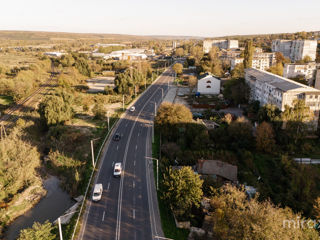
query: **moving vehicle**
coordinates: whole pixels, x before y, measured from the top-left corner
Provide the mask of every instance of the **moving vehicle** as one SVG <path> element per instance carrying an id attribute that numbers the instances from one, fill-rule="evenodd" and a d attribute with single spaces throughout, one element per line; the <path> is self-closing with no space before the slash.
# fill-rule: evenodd
<path id="1" fill-rule="evenodd" d="M 122 138 L 121 137 L 120 133 L 116 133 L 113 138 L 114 141 L 118 141 Z"/>
<path id="2" fill-rule="evenodd" d="M 135 110 L 135 106 L 132 106 L 130 109 L 131 112 L 134 112 Z"/>
<path id="3" fill-rule="evenodd" d="M 114 177 L 120 177 L 121 175 L 122 169 L 122 165 L 119 161 L 118 163 L 115 163 L 114 169 L 113 173 Z"/>
<path id="4" fill-rule="evenodd" d="M 100 182 L 99 184 L 95 184 L 94 189 L 92 200 L 94 201 L 98 201 L 101 200 L 103 190 L 103 186 Z"/>

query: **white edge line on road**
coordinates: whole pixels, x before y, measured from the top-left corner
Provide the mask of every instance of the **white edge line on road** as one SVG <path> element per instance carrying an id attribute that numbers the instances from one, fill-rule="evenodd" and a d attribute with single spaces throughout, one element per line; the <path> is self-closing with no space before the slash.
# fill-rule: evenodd
<path id="1" fill-rule="evenodd" d="M 149 102 L 158 91 L 161 87 L 157 87 L 157 88 L 153 93 L 148 99 L 145 103 L 142 108 L 138 114 L 135 118 L 134 122 L 132 126 L 129 134 L 128 139 L 125 150 L 123 161 L 123 169 L 125 169 L 125 167 L 128 151 L 129 147 L 129 143 L 130 143 L 133 131 L 138 119 L 140 116 L 142 112 Z M 125 175 L 124 174 L 125 170 L 124 172 L 123 170 L 122 175 L 120 182 L 120 186 L 118 200 L 118 206 L 117 219 L 116 236 L 116 240 L 119 240 L 120 238 L 121 218 L 122 198 L 123 183 Z"/>
<path id="2" fill-rule="evenodd" d="M 101 146 L 97 155 L 97 160 L 102 157 L 102 161 L 99 161 L 98 174 L 94 178 L 93 174 L 94 176 L 94 171 L 92 171 L 85 193 L 83 201 L 80 208 L 79 214 L 77 219 L 76 224 L 73 230 L 72 238 L 71 239 L 73 240 L 74 238 L 78 223 L 80 219 L 83 206 L 86 201 L 86 199 L 90 185 L 91 182 L 93 178 L 95 179 L 94 182 L 96 182 L 100 174 L 100 170 L 105 158 L 107 151 L 103 151 L 103 155 L 101 156 L 100 154 L 102 150 L 103 149 L 107 150 L 109 146 L 110 142 L 109 136 L 114 134 L 115 129 L 117 129 L 126 114 L 126 111 L 124 111 L 119 118 L 119 119 L 116 123 L 112 125 L 111 130 L 106 136 L 102 145 Z M 84 223 L 82 227 L 80 228 L 79 233 L 80 237 L 78 239 L 82 240 L 83 239 L 83 235 L 86 227 L 87 220 L 91 207 L 91 201 L 89 201 L 89 206 L 88 210 L 85 211 L 83 218 Z M 136 101 L 142 97 L 147 92 L 148 92 L 149 88 L 159 81 L 158 80 L 162 77 L 162 75 L 172 66 L 169 66 L 169 68 L 159 75 L 145 91 L 129 105 L 127 109 L 129 108 L 136 103 Z"/>
<path id="3" fill-rule="evenodd" d="M 103 211 L 102 221 L 104 221 L 105 217 L 105 211 Z"/>
<path id="4" fill-rule="evenodd" d="M 149 164 L 148 165 L 146 160 L 145 162 L 146 166 L 146 177 L 147 187 L 148 201 L 150 216 L 150 222 L 151 226 L 152 236 L 157 235 L 156 223 L 155 222 L 154 211 L 152 199 L 152 194 L 150 181 Z M 148 156 L 148 145 L 150 150 L 150 141 L 148 140 L 151 140 L 150 136 L 151 132 L 151 128 L 149 126 L 146 141 L 146 156 Z M 153 166 L 152 163 L 151 166 Z"/>
<path id="5" fill-rule="evenodd" d="M 149 102 L 158 91 L 158 90 L 162 88 L 160 85 L 147 100 L 138 114 L 135 118 L 134 122 L 132 126 L 129 134 L 128 139 L 125 150 L 125 152 L 123 160 L 123 169 L 125 169 L 126 160 L 129 147 L 129 142 L 130 144 L 132 134 L 137 121 L 145 107 L 147 106 Z M 122 197 L 123 183 L 125 175 L 123 170 L 122 175 L 120 182 L 120 186 L 118 200 L 118 206 L 117 219 L 116 236 L 115 240 L 120 240 L 120 236 L 121 220 L 121 215 L 122 201 Z M 158 81 L 160 78 L 156 80 Z M 144 93 L 147 92 L 146 90 Z"/>

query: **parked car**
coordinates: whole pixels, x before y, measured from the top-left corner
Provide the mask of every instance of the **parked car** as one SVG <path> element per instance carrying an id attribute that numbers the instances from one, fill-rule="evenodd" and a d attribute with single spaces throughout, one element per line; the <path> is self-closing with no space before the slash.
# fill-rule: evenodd
<path id="1" fill-rule="evenodd" d="M 119 141 L 121 139 L 121 135 L 118 133 L 116 133 L 113 138 L 114 141 Z"/>
<path id="2" fill-rule="evenodd" d="M 120 177 L 121 175 L 122 169 L 122 165 L 119 161 L 118 163 L 115 163 L 114 169 L 113 173 L 114 177 Z"/>
<path id="3" fill-rule="evenodd" d="M 92 200 L 94 201 L 98 201 L 101 200 L 103 190 L 103 186 L 100 182 L 99 184 L 95 184 L 94 189 Z"/>

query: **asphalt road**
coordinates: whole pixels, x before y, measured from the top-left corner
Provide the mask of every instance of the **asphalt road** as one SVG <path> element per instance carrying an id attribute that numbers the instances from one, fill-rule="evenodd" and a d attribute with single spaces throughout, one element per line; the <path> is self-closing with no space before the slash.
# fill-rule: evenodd
<path id="1" fill-rule="evenodd" d="M 92 203 L 91 198 L 87 200 L 86 207 L 78 240 L 98 240 L 102 239 L 123 240 L 144 240 L 159 239 L 155 236 L 164 236 L 162 231 L 154 178 L 153 173 L 152 161 L 145 157 L 152 157 L 152 125 L 154 117 L 155 101 L 158 107 L 162 100 L 162 93 L 164 96 L 168 89 L 168 82 L 172 82 L 173 78 L 173 71 L 169 69 L 152 85 L 140 97 L 134 105 L 136 110 L 132 112 L 127 111 L 114 130 L 112 136 L 116 133 L 120 133 L 122 136 L 120 141 L 113 141 L 111 137 L 106 145 L 95 183 L 102 183 L 104 188 L 101 201 Z M 123 166 L 123 172 L 121 178 L 113 178 L 113 167 L 116 162 L 121 162 Z"/>

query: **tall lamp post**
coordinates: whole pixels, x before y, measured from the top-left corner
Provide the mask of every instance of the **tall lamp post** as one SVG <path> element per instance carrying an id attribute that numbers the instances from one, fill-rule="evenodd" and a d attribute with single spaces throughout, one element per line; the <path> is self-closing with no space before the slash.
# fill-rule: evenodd
<path id="1" fill-rule="evenodd" d="M 96 140 L 100 139 L 101 138 L 97 138 L 95 139 L 93 139 L 89 142 L 91 142 L 91 147 L 92 159 L 92 163 L 94 169 L 95 166 L 95 160 L 94 153 L 93 142 Z"/>
<path id="2" fill-rule="evenodd" d="M 61 215 L 58 219 L 58 223 L 59 233 L 60 240 L 63 240 L 63 237 L 61 223 L 61 217 L 63 217 L 67 216 L 71 214 L 73 214 L 79 211 L 73 211 L 75 212 L 71 212 L 62 216 Z"/>

